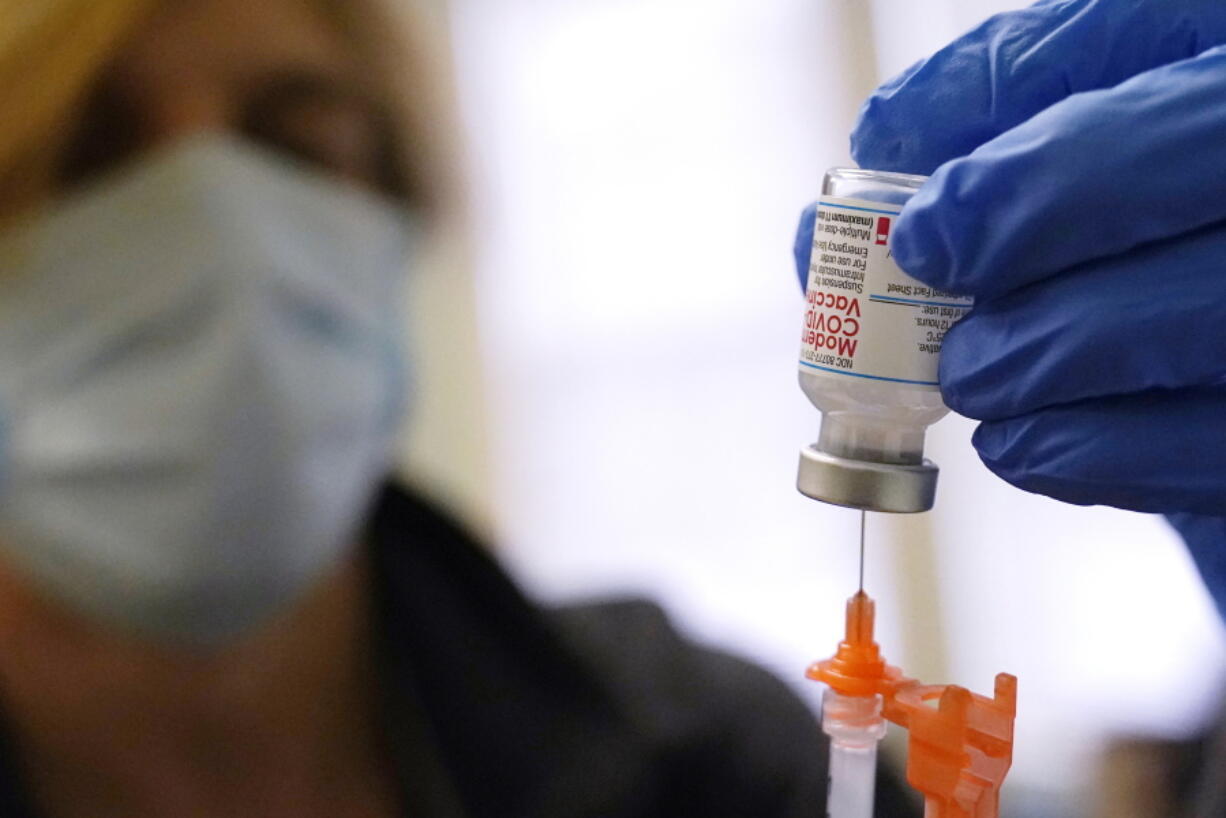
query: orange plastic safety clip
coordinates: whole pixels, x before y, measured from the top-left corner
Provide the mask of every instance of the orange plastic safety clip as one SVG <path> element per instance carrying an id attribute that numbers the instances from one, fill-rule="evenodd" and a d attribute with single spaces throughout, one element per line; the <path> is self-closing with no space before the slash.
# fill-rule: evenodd
<path id="1" fill-rule="evenodd" d="M 1011 765 L 1016 711 L 1017 678 L 1005 673 L 997 675 L 992 699 L 953 685 L 922 685 L 886 663 L 874 638 L 875 604 L 862 590 L 847 602 L 845 636 L 834 657 L 811 665 L 806 675 L 847 696 L 883 696 L 883 717 L 908 730 L 907 780 L 926 797 L 925 818 L 998 818 L 1000 789 Z"/>

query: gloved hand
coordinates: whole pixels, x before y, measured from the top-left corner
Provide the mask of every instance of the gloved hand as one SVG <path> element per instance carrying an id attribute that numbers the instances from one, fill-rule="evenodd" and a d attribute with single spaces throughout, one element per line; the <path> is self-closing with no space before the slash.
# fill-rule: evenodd
<path id="1" fill-rule="evenodd" d="M 982 421 L 972 441 L 989 469 L 1021 488 L 1071 502 L 1167 513 L 1185 535 L 1207 574 L 1214 571 L 1226 603 L 1226 477 L 1226 47 L 1226 4 L 1218 0 L 1048 0 L 1025 10 L 999 15 L 881 87 L 866 101 L 852 135 L 852 154 L 861 167 L 933 175 L 898 217 L 891 244 L 901 268 L 931 286 L 976 296 L 976 306 L 945 338 L 940 371 L 943 395 L 952 409 Z M 801 235 L 797 249 L 807 267 L 808 245 Z M 811 211 L 801 225 L 812 230 Z"/>

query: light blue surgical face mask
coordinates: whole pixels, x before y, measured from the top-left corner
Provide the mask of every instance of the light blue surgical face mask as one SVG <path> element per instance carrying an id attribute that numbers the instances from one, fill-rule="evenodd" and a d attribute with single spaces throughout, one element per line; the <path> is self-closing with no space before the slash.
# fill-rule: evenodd
<path id="1" fill-rule="evenodd" d="M 131 632 L 180 643 L 213 645 L 246 633 L 297 599 L 353 546 L 377 485 L 385 475 L 407 395 L 401 347 L 402 284 L 409 242 L 406 215 L 388 202 L 225 136 L 208 136 L 176 146 L 0 238 L 0 549 L 5 560 L 52 596 L 93 618 Z"/>

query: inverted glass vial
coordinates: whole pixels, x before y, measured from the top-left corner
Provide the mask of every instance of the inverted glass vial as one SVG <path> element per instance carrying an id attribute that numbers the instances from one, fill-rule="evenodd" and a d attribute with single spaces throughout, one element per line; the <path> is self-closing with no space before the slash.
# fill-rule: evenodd
<path id="1" fill-rule="evenodd" d="M 799 370 L 800 387 L 822 414 L 819 440 L 801 451 L 798 490 L 814 499 L 859 509 L 892 512 L 918 512 L 932 508 L 939 469 L 923 456 L 926 428 L 947 413 L 937 382 L 938 353 L 946 331 L 972 306 L 972 300 L 928 287 L 899 270 L 888 247 L 897 213 L 928 177 L 835 167 L 825 175 L 817 215 L 809 274 Z"/>

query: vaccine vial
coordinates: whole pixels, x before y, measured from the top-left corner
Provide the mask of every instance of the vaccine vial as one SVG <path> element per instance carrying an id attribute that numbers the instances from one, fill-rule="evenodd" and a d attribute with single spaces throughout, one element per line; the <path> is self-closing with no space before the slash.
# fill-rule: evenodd
<path id="1" fill-rule="evenodd" d="M 925 429 L 949 412 L 940 395 L 937 373 L 940 349 L 946 331 L 974 305 L 972 299 L 934 289 L 902 273 L 890 253 L 890 237 L 897 214 L 928 177 L 837 167 L 825 175 L 817 211 L 807 285 L 799 364 L 800 387 L 822 414 L 818 441 L 801 451 L 797 488 L 805 495 L 825 502 L 866 510 L 890 512 L 919 512 L 932 508 L 939 468 L 924 456 Z"/>

